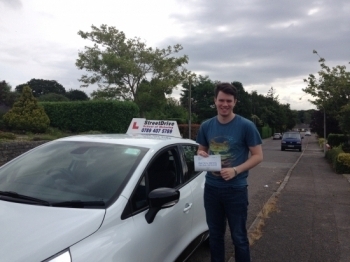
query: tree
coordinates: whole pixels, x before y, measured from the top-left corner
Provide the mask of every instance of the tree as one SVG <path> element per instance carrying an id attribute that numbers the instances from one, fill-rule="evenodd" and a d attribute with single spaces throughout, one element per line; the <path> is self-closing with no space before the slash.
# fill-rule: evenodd
<path id="1" fill-rule="evenodd" d="M 0 81 L 0 106 L 1 106 L 5 108 L 12 107 L 14 103 L 18 98 L 20 95 L 19 93 L 11 91 L 11 87 L 6 81 L 2 81 L 1 83 Z"/>
<path id="2" fill-rule="evenodd" d="M 15 90 L 20 93 L 21 93 L 23 89 L 25 86 L 29 86 L 31 88 L 33 96 L 35 97 L 39 97 L 45 94 L 53 93 L 63 95 L 65 95 L 66 91 L 64 87 L 60 84 L 54 80 L 33 79 L 32 79 L 27 83 L 16 86 Z"/>
<path id="3" fill-rule="evenodd" d="M 116 88 L 112 87 L 99 87 L 99 88 L 91 93 L 91 98 L 94 100 L 121 100 L 120 95 L 119 97 L 119 92 Z"/>
<path id="4" fill-rule="evenodd" d="M 233 84 L 232 85 L 236 87 L 237 91 L 237 95 L 238 99 L 237 105 L 235 107 L 234 112 L 238 114 L 249 119 L 252 119 L 251 108 L 251 99 L 249 93 L 245 91 L 245 90 L 241 82 L 235 81 L 231 83 Z"/>
<path id="5" fill-rule="evenodd" d="M 350 135 L 350 103 L 346 104 L 348 105 L 343 106 L 340 112 L 339 121 L 339 125 L 344 134 Z"/>
<path id="6" fill-rule="evenodd" d="M 181 124 L 186 123 L 187 117 L 187 110 L 180 105 L 178 100 L 177 100 L 173 98 L 167 98 L 165 102 L 160 106 L 162 107 L 154 107 L 150 110 L 146 112 L 145 112 L 143 116 L 147 119 L 152 119 L 156 120 L 160 119 L 176 120 L 178 124 Z"/>
<path id="7" fill-rule="evenodd" d="M 288 104 L 281 105 L 281 109 L 284 111 L 285 117 L 285 122 L 283 123 L 281 131 L 287 130 L 291 130 L 295 127 L 296 123 L 296 117 L 297 119 L 296 112 L 290 109 L 290 104 L 286 103 Z"/>
<path id="8" fill-rule="evenodd" d="M 276 94 L 276 90 L 272 87 L 268 90 L 268 92 L 266 96 L 268 98 L 273 99 L 271 100 L 276 101 L 280 100 L 277 98 L 280 96 L 276 95 L 274 94 Z"/>
<path id="9" fill-rule="evenodd" d="M 331 68 L 325 64 L 326 60 L 318 55 L 317 50 L 312 51 L 320 57 L 319 61 L 321 69 L 318 73 L 318 78 L 313 74 L 309 74 L 308 78 L 303 80 L 308 85 L 302 90 L 306 93 L 314 97 L 314 100 L 309 101 L 318 107 L 317 108 L 327 115 L 336 120 L 343 106 L 347 104 L 350 98 L 350 72 L 346 72 L 346 67 L 338 65 L 338 66 Z M 338 123 L 335 124 L 338 126 Z"/>
<path id="10" fill-rule="evenodd" d="M 9 94 L 11 90 L 11 86 L 7 83 L 5 82 L 7 81 L 4 81 L 0 82 L 0 105 L 2 104 L 7 105 L 6 99 L 7 101 L 8 92 Z"/>
<path id="11" fill-rule="evenodd" d="M 84 69 L 90 73 L 84 75 L 78 80 L 84 83 L 80 86 L 86 87 L 92 84 L 98 84 L 101 89 L 109 94 L 113 94 L 120 99 L 126 100 L 131 99 L 137 103 L 138 90 L 142 81 L 146 80 L 150 82 L 157 80 L 164 90 L 165 93 L 171 93 L 172 89 L 186 77 L 187 70 L 182 66 L 188 62 L 188 56 L 173 56 L 183 49 L 181 45 L 177 44 L 172 47 L 161 49 L 149 47 L 138 38 L 127 39 L 124 33 L 118 30 L 114 27 L 110 27 L 102 24 L 99 28 L 93 25 L 90 32 L 79 31 L 78 34 L 84 39 L 90 40 L 95 44 L 91 47 L 85 47 L 84 51 L 78 53 L 78 58 L 76 61 L 76 65 L 80 70 Z"/>
<path id="12" fill-rule="evenodd" d="M 65 101 L 69 101 L 69 100 L 66 96 L 58 94 L 52 93 L 47 93 L 49 94 L 45 94 L 39 97 L 38 96 L 38 101 L 43 102 L 54 102 Z"/>
<path id="13" fill-rule="evenodd" d="M 11 129 L 24 131 L 37 132 L 44 132 L 49 126 L 50 121 L 48 117 L 43 108 L 39 106 L 36 99 L 33 95 L 31 90 L 29 86 L 23 86 L 22 93 L 18 101 L 15 102 L 13 106 L 3 117 L 5 124 Z"/>
<path id="14" fill-rule="evenodd" d="M 324 112 L 321 110 L 314 110 L 313 114 L 311 118 L 310 127 L 312 131 L 316 133 L 319 137 L 323 137 L 324 135 Z M 339 134 L 341 131 L 339 127 L 339 122 L 333 117 L 329 115 L 326 115 L 326 138 L 331 133 Z"/>
<path id="15" fill-rule="evenodd" d="M 189 81 L 183 82 L 182 87 L 183 89 L 180 95 L 180 103 L 187 111 L 189 108 L 189 92 L 191 87 L 191 112 L 195 115 L 194 119 L 196 119 L 200 123 L 203 121 L 216 115 L 214 100 L 214 90 L 216 83 L 210 80 L 208 76 L 203 76 L 199 75 L 198 77 L 194 77 Z"/>
<path id="16" fill-rule="evenodd" d="M 171 120 L 176 120 L 179 124 L 183 124 L 187 123 L 188 113 L 186 109 L 181 106 L 179 101 L 173 98 L 169 98 L 168 97 L 167 102 L 164 108 L 167 113 L 169 118 L 165 118 Z"/>
<path id="17" fill-rule="evenodd" d="M 88 95 L 84 92 L 80 90 L 74 89 L 76 90 L 70 89 L 65 95 L 69 100 L 74 101 L 85 101 L 89 100 L 89 99 Z"/>
<path id="18" fill-rule="evenodd" d="M 295 121 L 296 117 L 290 108 L 290 104 L 281 104 L 278 100 L 278 96 L 272 86 L 265 96 L 257 93 L 256 91 L 252 91 L 250 95 L 251 107 L 251 114 L 255 118 L 250 117 L 251 120 L 257 124 L 260 123 L 255 120 L 257 116 L 261 120 L 260 125 L 267 125 L 271 128 L 276 132 L 282 132 L 288 129 L 292 129 L 295 125 Z"/>
<path id="19" fill-rule="evenodd" d="M 139 107 L 141 116 L 145 116 L 145 113 L 153 111 L 157 111 L 165 106 L 167 102 L 166 94 L 161 82 L 156 79 L 152 79 L 151 82 L 146 81 L 148 80 L 143 80 L 139 87 L 138 94 L 137 103 Z"/>

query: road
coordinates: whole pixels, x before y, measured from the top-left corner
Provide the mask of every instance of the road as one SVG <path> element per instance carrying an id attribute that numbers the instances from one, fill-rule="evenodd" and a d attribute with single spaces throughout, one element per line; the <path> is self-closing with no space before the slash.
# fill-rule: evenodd
<path id="1" fill-rule="evenodd" d="M 254 221 L 257 215 L 261 210 L 263 206 L 271 196 L 279 188 L 280 184 L 284 179 L 288 172 L 297 161 L 301 154 L 301 152 L 294 150 L 281 151 L 281 140 L 264 139 L 262 147 L 263 147 L 264 159 L 260 164 L 251 170 L 248 178 L 249 206 L 247 225 L 248 229 Z M 208 244 L 203 244 L 190 258 L 187 262 L 210 262 L 210 254 Z M 226 260 L 227 262 L 233 253 L 233 246 L 228 229 L 225 237 L 226 247 Z M 310 137 L 304 137 L 303 142 L 303 149 L 304 149 Z"/>

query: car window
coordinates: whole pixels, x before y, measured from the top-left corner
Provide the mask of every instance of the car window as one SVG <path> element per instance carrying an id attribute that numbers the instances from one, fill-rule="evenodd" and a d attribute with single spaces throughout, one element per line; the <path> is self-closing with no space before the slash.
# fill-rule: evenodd
<path id="1" fill-rule="evenodd" d="M 10 191 L 29 196 L 42 199 L 52 203 L 68 201 L 103 201 L 108 204 L 120 192 L 130 175 L 144 156 L 148 149 L 114 144 L 65 141 L 56 141 L 58 142 L 49 143 L 32 151 L 9 163 L 0 170 L 0 191 Z"/>
<path id="2" fill-rule="evenodd" d="M 195 171 L 194 166 L 194 157 L 197 153 L 198 147 L 197 145 L 183 145 L 182 147 L 184 152 L 184 156 L 187 166 L 188 169 L 186 174 L 185 175 L 186 180 L 189 180 L 194 177 L 201 172 L 197 171 Z"/>
<path id="3" fill-rule="evenodd" d="M 152 160 L 145 171 L 139 183 L 135 189 L 133 196 L 131 201 L 134 212 L 138 210 L 148 206 L 147 197 L 149 193 L 155 189 L 163 187 L 174 188 L 180 185 L 180 176 L 181 164 L 176 148 L 170 148 L 165 150 L 158 153 Z"/>
<path id="4" fill-rule="evenodd" d="M 285 140 L 285 138 L 300 139 L 300 137 L 301 137 L 299 133 L 284 133 L 283 137 Z"/>

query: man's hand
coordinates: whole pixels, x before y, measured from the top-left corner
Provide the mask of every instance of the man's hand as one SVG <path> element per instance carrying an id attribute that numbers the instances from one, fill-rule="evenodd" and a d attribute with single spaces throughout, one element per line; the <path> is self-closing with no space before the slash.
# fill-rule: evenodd
<path id="1" fill-rule="evenodd" d="M 197 155 L 204 157 L 208 157 L 209 156 L 207 152 L 203 150 L 198 150 L 197 153 Z"/>
<path id="2" fill-rule="evenodd" d="M 235 170 L 232 168 L 222 168 L 220 172 L 221 175 L 223 179 L 227 181 L 235 177 Z"/>

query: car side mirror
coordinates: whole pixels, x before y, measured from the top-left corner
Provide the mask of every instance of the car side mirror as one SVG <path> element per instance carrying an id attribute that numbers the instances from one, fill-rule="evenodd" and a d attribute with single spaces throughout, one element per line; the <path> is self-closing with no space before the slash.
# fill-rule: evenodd
<path id="1" fill-rule="evenodd" d="M 180 193 L 179 191 L 172 188 L 159 188 L 150 192 L 148 197 L 149 205 L 149 209 L 145 216 L 146 220 L 148 224 L 152 223 L 157 213 L 162 209 L 168 208 L 173 206 L 178 202 L 180 197 Z"/>

